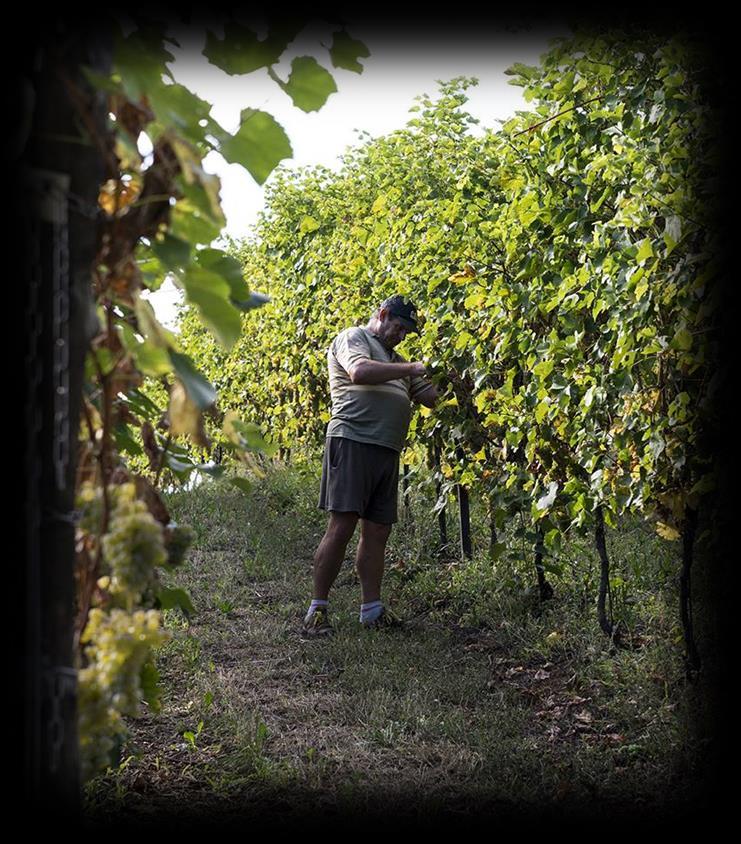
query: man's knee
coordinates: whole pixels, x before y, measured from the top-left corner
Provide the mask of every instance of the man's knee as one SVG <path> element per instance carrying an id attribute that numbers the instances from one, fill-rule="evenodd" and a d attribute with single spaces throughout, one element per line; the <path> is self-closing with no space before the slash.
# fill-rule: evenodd
<path id="1" fill-rule="evenodd" d="M 361 534 L 363 538 L 369 541 L 385 544 L 389 537 L 392 528 L 392 524 L 384 524 L 365 519 L 361 519 Z"/>
<path id="2" fill-rule="evenodd" d="M 331 511 L 329 524 L 327 529 L 327 533 L 331 539 L 340 542 L 347 543 L 351 538 L 355 530 L 359 516 L 356 512 L 351 512 Z"/>

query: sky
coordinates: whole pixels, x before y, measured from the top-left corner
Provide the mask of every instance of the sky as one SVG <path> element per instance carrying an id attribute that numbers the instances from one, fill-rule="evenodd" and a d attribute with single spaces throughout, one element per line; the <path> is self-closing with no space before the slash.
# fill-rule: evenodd
<path id="1" fill-rule="evenodd" d="M 505 70 L 515 62 L 536 65 L 554 37 L 569 35 L 570 29 L 560 21 L 530 25 L 467 21 L 425 27 L 417 22 L 385 24 L 348 19 L 348 34 L 366 44 L 371 56 L 359 59 L 365 70 L 360 74 L 332 67 L 326 45 L 330 45 L 335 26 L 317 22 L 308 26 L 289 47 L 274 70 L 283 80 L 288 78 L 293 57 L 312 54 L 335 78 L 337 89 L 319 111 L 307 113 L 299 110 L 263 69 L 241 76 L 230 76 L 214 66 L 200 53 L 204 40 L 191 34 L 196 27 L 174 33 L 182 48 L 170 48 L 176 60 L 170 67 L 176 80 L 213 105 L 211 116 L 227 131 L 237 132 L 241 111 L 247 107 L 268 111 L 284 127 L 295 154 L 281 164 L 291 168 L 318 164 L 338 169 L 342 153 L 361 142 L 357 133 L 362 130 L 377 138 L 402 127 L 414 116 L 408 112 L 418 96 L 425 94 L 434 97 L 438 90 L 437 80 L 447 81 L 457 76 L 477 76 L 479 85 L 469 90 L 469 101 L 465 107 L 486 128 L 495 129 L 518 110 L 527 108 L 520 87 L 510 85 Z M 240 240 L 249 235 L 264 202 L 264 191 L 240 165 L 229 164 L 215 152 L 204 159 L 205 169 L 220 176 L 222 206 L 226 219 L 225 234 Z M 175 304 L 183 295 L 169 280 L 156 293 L 148 295 L 161 322 L 174 330 Z"/>

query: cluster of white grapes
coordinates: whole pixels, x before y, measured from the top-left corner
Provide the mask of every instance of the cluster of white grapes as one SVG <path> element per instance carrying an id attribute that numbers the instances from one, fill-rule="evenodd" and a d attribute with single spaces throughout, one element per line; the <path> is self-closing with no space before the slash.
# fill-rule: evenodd
<path id="1" fill-rule="evenodd" d="M 115 607 L 110 612 L 95 607 L 89 612 L 88 621 L 82 637 L 88 664 L 78 672 L 78 694 L 80 749 L 83 778 L 88 779 L 112 763 L 115 751 L 127 733 L 122 716 L 139 714 L 139 703 L 143 696 L 141 681 L 142 670 L 150 658 L 152 649 L 158 647 L 168 640 L 169 634 L 160 629 L 160 613 L 155 610 L 139 610 L 132 613 Z"/>
<path id="2" fill-rule="evenodd" d="M 88 779 L 113 763 L 126 733 L 124 716 L 136 716 L 139 712 L 139 704 L 146 694 L 142 686 L 142 672 L 151 659 L 153 650 L 169 639 L 169 634 L 162 630 L 160 613 L 153 609 L 136 609 L 155 593 L 156 577 L 155 568 L 167 563 L 168 557 L 162 526 L 151 515 L 145 503 L 136 498 L 136 487 L 131 483 L 111 488 L 112 513 L 108 531 L 102 538 L 103 559 L 106 571 L 97 582 L 106 596 L 106 603 L 91 608 L 81 639 L 84 648 L 85 664 L 78 673 L 79 729 L 81 762 L 84 779 Z M 84 486 L 77 500 L 81 510 L 80 528 L 99 529 L 101 493 Z"/>
<path id="3" fill-rule="evenodd" d="M 167 563 L 167 552 L 165 548 L 162 528 L 151 515 L 144 502 L 136 499 L 136 487 L 132 484 L 125 484 L 113 489 L 114 507 L 108 533 L 102 539 L 103 555 L 110 572 L 109 592 L 115 604 L 130 609 L 141 603 L 142 596 L 155 580 L 155 568 Z"/>
<path id="4" fill-rule="evenodd" d="M 103 517 L 103 498 L 101 489 L 89 481 L 85 481 L 78 490 L 76 500 L 76 508 L 79 514 L 78 525 L 86 533 L 94 535 L 100 531 Z"/>

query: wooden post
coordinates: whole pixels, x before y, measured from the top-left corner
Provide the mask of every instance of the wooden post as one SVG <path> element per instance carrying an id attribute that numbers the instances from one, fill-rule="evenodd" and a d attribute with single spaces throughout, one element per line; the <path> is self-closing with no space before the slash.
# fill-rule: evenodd
<path id="1" fill-rule="evenodd" d="M 448 542 L 446 517 L 445 512 L 445 506 L 438 513 L 438 520 L 440 536 L 440 544 L 442 548 L 447 547 Z M 435 442 L 433 448 L 434 459 L 433 468 L 439 474 L 441 459 L 441 449 L 439 443 Z M 435 486 L 437 499 L 439 501 L 441 495 L 442 489 L 441 483 L 436 476 Z"/>
<path id="2" fill-rule="evenodd" d="M 24 332 L 13 364 L 23 372 L 23 394 L 18 414 L 23 442 L 18 449 L 24 460 L 17 500 L 25 506 L 25 538 L 18 529 L 26 560 L 14 565 L 17 581 L 6 591 L 21 610 L 22 621 L 11 628 L 7 674 L 14 680 L 11 740 L 23 742 L 11 788 L 24 792 L 12 797 L 25 807 L 31 824 L 43 814 L 58 826 L 81 821 L 75 616 L 76 477 L 85 362 L 91 340 L 98 331 L 92 294 L 92 268 L 98 245 L 99 189 L 105 174 L 102 152 L 94 140 L 108 132 L 106 98 L 89 85 L 82 71 L 85 66 L 104 76 L 110 72 L 113 50 L 112 37 L 54 19 L 18 67 L 21 98 L 10 98 L 13 107 L 19 104 L 23 113 L 11 112 L 11 151 L 8 157 L 13 213 L 8 224 L 12 250 L 20 260 L 22 277 L 15 286 L 23 301 L 12 317 L 24 319 Z M 75 106 L 85 110 L 90 122 L 83 124 Z"/>
<path id="3" fill-rule="evenodd" d="M 543 601 L 553 597 L 554 592 L 551 584 L 547 581 L 543 565 L 544 547 L 544 539 L 542 527 L 539 523 L 537 527 L 537 534 L 538 538 L 535 553 L 535 565 L 538 583 L 540 600 Z"/>
<path id="4" fill-rule="evenodd" d="M 461 549 L 464 556 L 470 560 L 472 557 L 472 549 L 470 525 L 470 512 L 469 495 L 467 489 L 459 483 L 456 487 L 459 507 L 460 534 L 461 542 Z M 462 448 L 459 445 L 456 449 L 456 456 L 462 461 L 465 455 Z"/>
<path id="5" fill-rule="evenodd" d="M 618 645 L 620 640 L 620 634 L 619 625 L 614 624 L 612 617 L 612 608 L 610 600 L 610 619 L 607 618 L 606 603 L 609 593 L 609 572 L 610 564 L 606 546 L 604 517 L 602 507 L 598 505 L 595 511 L 595 541 L 600 559 L 600 568 L 601 572 L 598 602 L 598 618 L 601 629 Z"/>
<path id="6" fill-rule="evenodd" d="M 402 480 L 403 492 L 404 520 L 411 524 L 413 521 L 413 516 L 411 508 L 409 489 L 409 465 L 406 463 L 403 464 L 403 476 Z"/>
<path id="7" fill-rule="evenodd" d="M 687 504 L 685 508 L 685 517 L 682 538 L 683 543 L 682 566 L 680 577 L 680 613 L 686 649 L 686 663 L 688 674 L 692 680 L 692 675 L 697 673 L 701 666 L 701 659 L 694 638 L 692 618 L 691 585 L 691 568 L 693 560 L 693 549 L 698 520 L 698 512 Z"/>
<path id="8" fill-rule="evenodd" d="M 494 495 L 490 494 L 488 499 L 489 507 L 489 522 L 490 538 L 489 553 L 491 558 L 493 559 L 495 555 L 495 549 L 498 542 L 498 537 L 496 523 L 496 512 L 494 504 Z"/>

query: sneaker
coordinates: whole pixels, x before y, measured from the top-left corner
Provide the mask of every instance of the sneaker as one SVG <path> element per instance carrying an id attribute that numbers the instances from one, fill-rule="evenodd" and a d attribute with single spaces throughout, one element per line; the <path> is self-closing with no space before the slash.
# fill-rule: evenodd
<path id="1" fill-rule="evenodd" d="M 383 607 L 379 616 L 371 622 L 363 623 L 361 625 L 367 629 L 376 629 L 399 628 L 404 627 L 404 622 L 388 609 Z"/>
<path id="2" fill-rule="evenodd" d="M 326 637 L 335 633 L 334 629 L 330 623 L 328 618 L 328 614 L 325 608 L 319 607 L 305 617 L 301 631 L 301 638 L 308 639 Z"/>

